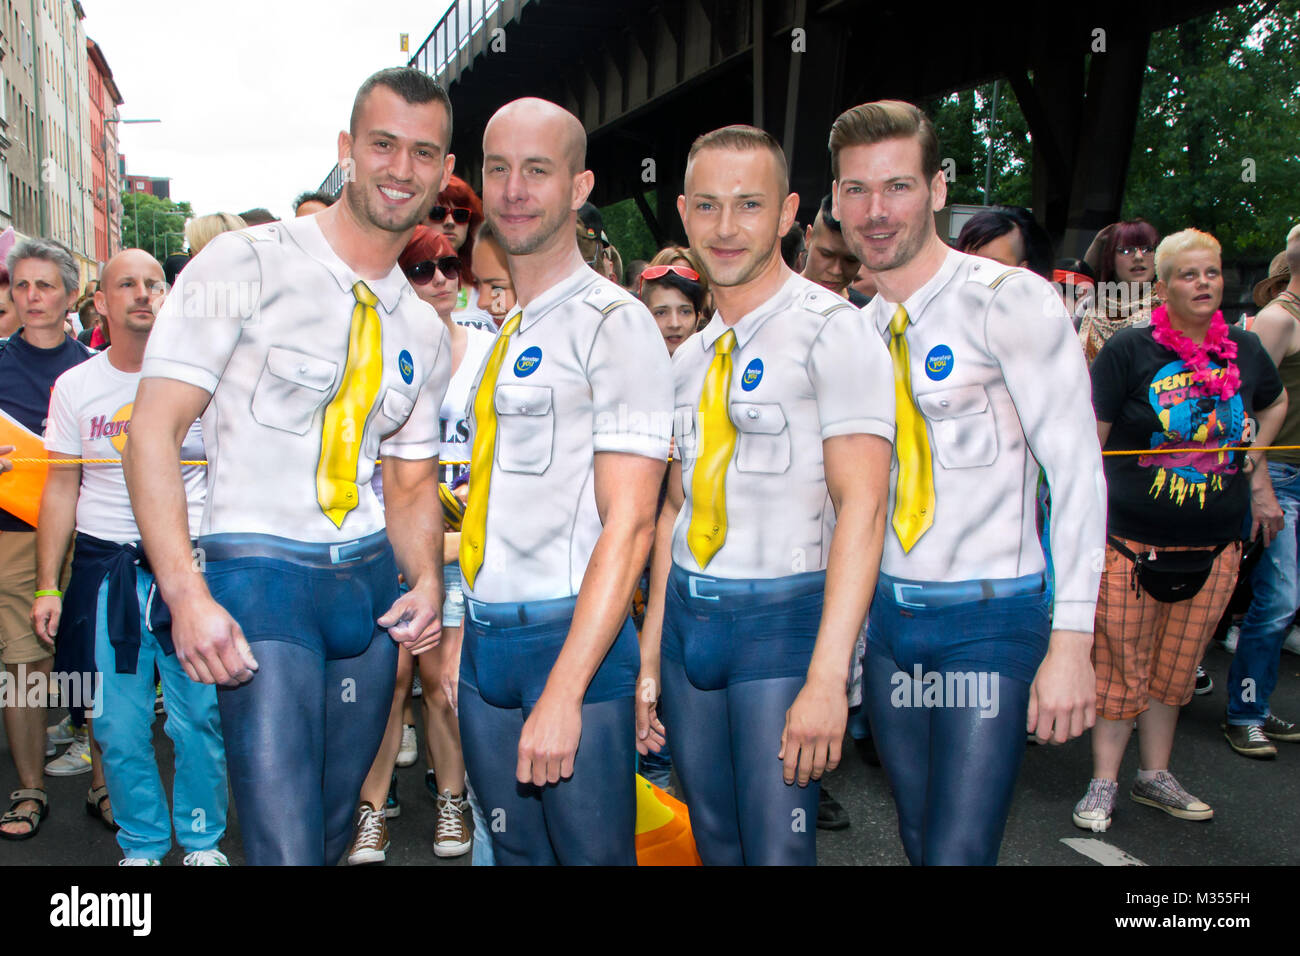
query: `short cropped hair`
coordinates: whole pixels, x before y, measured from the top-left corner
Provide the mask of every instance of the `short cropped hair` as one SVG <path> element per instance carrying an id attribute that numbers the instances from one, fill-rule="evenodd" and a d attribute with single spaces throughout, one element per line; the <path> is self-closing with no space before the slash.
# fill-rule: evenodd
<path id="1" fill-rule="evenodd" d="M 420 105 L 436 101 L 443 106 L 447 115 L 447 141 L 443 149 L 450 149 L 452 126 L 452 105 L 446 90 L 428 74 L 411 67 L 394 67 L 378 71 L 366 79 L 358 90 L 353 103 L 349 124 L 349 134 L 355 138 L 360 113 L 369 94 L 378 86 L 384 86 L 400 96 L 407 104 Z"/>
<path id="2" fill-rule="evenodd" d="M 834 217 L 832 213 L 832 198 L 831 194 L 826 194 L 822 200 L 819 209 L 819 214 L 821 219 L 829 229 L 836 233 L 842 233 L 842 226 L 839 220 Z"/>
<path id="3" fill-rule="evenodd" d="M 839 180 L 839 153 L 846 147 L 875 144 L 890 139 L 916 137 L 919 141 L 922 153 L 922 169 L 928 183 L 941 169 L 940 147 L 934 125 L 925 113 L 912 104 L 897 100 L 882 100 L 855 106 L 841 113 L 832 126 L 829 141 L 833 177 Z"/>
<path id="4" fill-rule="evenodd" d="M 308 202 L 318 202 L 327 207 L 332 206 L 337 197 L 318 190 L 313 191 L 306 191 L 297 196 L 293 202 L 293 207 L 295 214 L 301 206 Z"/>
<path id="5" fill-rule="evenodd" d="M 711 131 L 696 138 L 688 152 L 687 163 L 688 168 L 700 151 L 707 149 L 726 149 L 734 151 L 748 151 L 764 149 L 772 154 L 777 163 L 781 198 L 789 193 L 789 171 L 787 159 L 779 143 L 770 133 L 756 127 L 744 124 L 736 124 Z"/>
<path id="6" fill-rule="evenodd" d="M 80 289 L 80 275 L 76 261 L 72 254 L 62 243 L 49 239 L 34 238 L 22 240 L 10 250 L 6 260 L 6 265 L 12 277 L 19 262 L 29 259 L 37 259 L 53 263 L 57 266 L 66 294 L 73 295 Z"/>
<path id="7" fill-rule="evenodd" d="M 1221 259 L 1221 245 L 1212 235 L 1193 228 L 1189 228 L 1166 236 L 1157 246 L 1155 254 L 1155 269 L 1159 280 L 1168 282 L 1173 272 L 1176 258 L 1186 252 L 1200 250 L 1212 252 Z"/>

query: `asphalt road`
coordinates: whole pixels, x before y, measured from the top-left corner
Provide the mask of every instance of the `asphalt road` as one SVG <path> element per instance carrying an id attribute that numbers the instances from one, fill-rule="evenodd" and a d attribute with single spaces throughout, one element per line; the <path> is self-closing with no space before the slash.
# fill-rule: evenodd
<path id="1" fill-rule="evenodd" d="M 1069 813 L 1091 777 L 1088 738 L 1058 747 L 1029 746 L 1000 856 L 1001 865 L 1100 865 L 1062 840 L 1081 840 L 1095 854 L 1117 856 L 1097 843 L 1104 843 L 1150 866 L 1300 864 L 1300 799 L 1300 745 L 1280 744 L 1277 761 L 1252 761 L 1232 753 L 1220 730 L 1229 655 L 1215 644 L 1205 662 L 1217 685 L 1212 694 L 1194 698 L 1182 713 L 1172 767 L 1184 786 L 1216 809 L 1212 822 L 1184 822 L 1130 801 L 1126 795 L 1136 770 L 1136 742 L 1131 742 L 1121 775 L 1121 796 L 1110 831 L 1097 835 L 1073 827 Z M 848 811 L 853 825 L 845 831 L 819 833 L 819 862 L 832 865 L 898 865 L 907 863 L 896 834 L 896 816 L 883 771 L 865 765 L 851 746 L 842 765 L 825 779 L 828 787 Z M 53 811 L 37 838 L 24 842 L 0 841 L 0 865 L 113 866 L 122 856 L 111 834 L 83 812 L 89 774 L 47 780 Z M 440 861 L 431 850 L 435 818 L 433 801 L 423 785 L 423 765 L 398 770 L 402 816 L 390 822 L 388 865 L 468 865 L 470 856 Z M 1300 719 L 1300 657 L 1283 654 L 1281 678 L 1272 709 L 1286 719 Z M 155 743 L 166 787 L 170 788 L 172 749 L 159 720 L 155 726 Z M 6 740 L 0 737 L 0 794 L 18 786 Z M 224 848 L 234 864 L 243 863 L 233 806 Z M 164 862 L 179 865 L 181 852 L 174 849 Z"/>

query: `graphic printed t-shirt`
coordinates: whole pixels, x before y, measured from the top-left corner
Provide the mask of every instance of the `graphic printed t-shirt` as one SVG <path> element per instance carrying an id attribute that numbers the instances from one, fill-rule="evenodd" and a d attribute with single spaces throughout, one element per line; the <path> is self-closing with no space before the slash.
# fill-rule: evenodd
<path id="1" fill-rule="evenodd" d="M 85 361 L 95 353 L 70 337 L 65 337 L 60 345 L 52 349 L 37 348 L 24 341 L 21 328 L 0 347 L 0 408 L 35 434 L 42 435 L 45 430 L 52 389 L 57 378 L 69 369 Z M 34 531 L 32 526 L 0 508 L 0 531 Z"/>
<path id="2" fill-rule="evenodd" d="M 120 460 L 127 441 L 135 397 L 141 374 L 125 372 L 113 367 L 105 351 L 59 376 L 51 397 L 45 444 L 48 451 L 79 457 L 115 459 L 118 463 L 82 464 L 81 487 L 77 505 L 76 528 L 80 532 L 118 544 L 139 541 L 140 535 L 135 521 Z M 198 535 L 205 495 L 205 474 L 203 466 L 181 466 L 187 501 L 190 537 Z M 181 460 L 201 460 L 205 457 L 199 421 L 193 422 L 181 448 Z"/>
<path id="3" fill-rule="evenodd" d="M 1094 408 L 1099 421 L 1113 424 L 1104 450 L 1178 450 L 1174 453 L 1106 457 L 1105 471 L 1109 493 L 1108 529 L 1111 534 L 1158 546 L 1208 546 L 1238 539 L 1250 503 L 1249 476 L 1242 469 L 1245 452 L 1221 452 L 1213 449 L 1250 444 L 1256 431 L 1255 412 L 1275 402 L 1284 387 L 1272 362 L 1255 334 L 1229 326 L 1229 336 L 1237 345 L 1241 387 L 1231 399 L 1189 396 L 1192 374 L 1176 354 L 1155 342 L 1151 327 L 1123 329 L 1104 345 L 1091 369 Z M 1211 357 L 1211 368 L 1223 373 L 1223 363 Z"/>
<path id="4" fill-rule="evenodd" d="M 483 365 L 495 341 L 495 333 L 468 326 L 466 349 L 460 364 L 451 378 L 440 411 L 440 429 L 441 439 L 439 455 L 442 473 L 441 480 L 449 484 L 468 468 L 468 464 L 446 464 L 450 462 L 468 461 L 470 457 L 469 430 L 469 397 L 471 388 Z"/>

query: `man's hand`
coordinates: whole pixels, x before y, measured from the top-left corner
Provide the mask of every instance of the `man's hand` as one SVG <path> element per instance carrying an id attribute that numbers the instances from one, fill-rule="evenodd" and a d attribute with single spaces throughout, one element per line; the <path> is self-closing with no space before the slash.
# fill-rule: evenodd
<path id="1" fill-rule="evenodd" d="M 523 726 L 518 747 L 516 778 L 519 782 L 540 787 L 572 776 L 575 757 L 581 735 L 581 714 L 582 698 L 563 699 L 548 688 L 542 694 Z"/>
<path id="2" fill-rule="evenodd" d="M 172 638 L 178 660 L 189 677 L 196 682 L 232 687 L 250 680 L 259 667 L 239 625 L 223 607 L 209 596 L 205 595 L 172 606 Z"/>
<path id="3" fill-rule="evenodd" d="M 847 723 L 847 691 L 843 684 L 835 685 L 822 681 L 808 681 L 803 687 L 787 712 L 778 758 L 784 762 L 784 783 L 806 786 L 810 780 L 820 779 L 824 772 L 837 767 L 841 757 L 841 746 Z"/>
<path id="4" fill-rule="evenodd" d="M 52 595 L 35 598 L 30 615 L 33 631 L 40 640 L 53 647 L 61 617 L 62 609 L 62 598 Z"/>
<path id="5" fill-rule="evenodd" d="M 441 647 L 442 662 L 439 677 L 439 683 L 454 712 L 458 712 L 458 691 L 461 654 L 463 643 L 463 628 L 453 630 L 442 642 Z"/>
<path id="6" fill-rule="evenodd" d="M 1284 515 L 1275 495 L 1271 482 L 1252 481 L 1251 498 L 1252 527 L 1250 536 L 1252 540 L 1261 534 L 1266 549 L 1284 528 Z"/>
<path id="7" fill-rule="evenodd" d="M 1094 636 L 1084 632 L 1058 630 L 1052 632 L 1048 651 L 1031 686 L 1028 710 L 1027 731 L 1036 734 L 1041 742 L 1063 743 L 1078 736 L 1095 725 L 1096 717 L 1096 678 L 1090 655 Z"/>
<path id="8" fill-rule="evenodd" d="M 438 645 L 441 637 L 441 591 L 435 588 L 417 587 L 398 598 L 386 613 L 377 620 L 378 625 L 388 630 L 390 637 L 413 654 L 417 655 Z"/>
<path id="9" fill-rule="evenodd" d="M 643 756 L 660 752 L 666 740 L 665 729 L 657 715 L 657 706 L 661 690 L 659 681 L 660 675 L 659 661 L 657 660 L 644 660 L 636 684 L 635 718 L 637 751 Z"/>

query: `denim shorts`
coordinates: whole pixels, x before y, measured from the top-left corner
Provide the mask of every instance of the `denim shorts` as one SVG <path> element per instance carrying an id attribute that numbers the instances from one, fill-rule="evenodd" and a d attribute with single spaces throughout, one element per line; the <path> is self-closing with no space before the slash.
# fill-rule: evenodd
<path id="1" fill-rule="evenodd" d="M 521 603 L 486 603 L 467 598 L 459 679 L 491 705 L 500 708 L 531 708 L 539 698 L 568 635 L 577 597 L 559 599 Z M 629 616 L 589 684 L 583 699 L 586 704 L 632 697 L 640 667 L 640 652 L 635 628 Z"/>
<path id="2" fill-rule="evenodd" d="M 359 540 L 336 545 L 304 543 L 262 534 L 216 534 L 199 538 L 199 547 L 206 560 L 205 575 L 212 597 L 236 619 L 248 641 L 281 641 L 305 647 L 327 660 L 347 659 L 364 653 L 375 636 L 383 633 L 376 623 L 398 597 L 398 570 L 386 534 L 381 531 Z"/>
<path id="3" fill-rule="evenodd" d="M 444 596 L 441 623 L 443 627 L 461 627 L 465 616 L 465 601 L 462 585 L 462 574 L 458 560 L 444 565 L 443 570 Z"/>
<path id="4" fill-rule="evenodd" d="M 674 564 L 668 580 L 661 652 L 664 658 L 682 665 L 692 685 L 702 690 L 718 690 L 743 681 L 806 676 L 820 624 L 825 586 L 825 571 L 812 572 L 770 579 L 743 580 L 714 578 L 688 572 Z"/>

